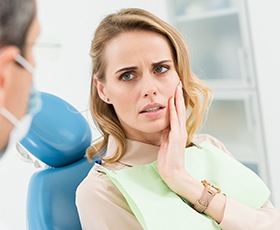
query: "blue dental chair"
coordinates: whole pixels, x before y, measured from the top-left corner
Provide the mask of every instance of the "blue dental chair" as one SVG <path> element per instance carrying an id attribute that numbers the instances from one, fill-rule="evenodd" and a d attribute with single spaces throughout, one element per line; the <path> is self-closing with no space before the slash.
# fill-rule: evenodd
<path id="1" fill-rule="evenodd" d="M 27 230 L 79 230 L 81 227 L 75 203 L 75 195 L 76 189 L 79 184 L 85 177 L 94 164 L 94 159 L 93 163 L 89 163 L 85 157 L 85 150 L 91 144 L 92 138 L 91 130 L 87 121 L 75 108 L 65 101 L 58 97 L 47 93 L 42 93 L 42 109 L 34 118 L 30 129 L 27 135 L 17 146 L 18 151 L 32 162 L 38 167 L 44 167 L 34 173 L 31 178 L 29 183 L 27 199 Z"/>

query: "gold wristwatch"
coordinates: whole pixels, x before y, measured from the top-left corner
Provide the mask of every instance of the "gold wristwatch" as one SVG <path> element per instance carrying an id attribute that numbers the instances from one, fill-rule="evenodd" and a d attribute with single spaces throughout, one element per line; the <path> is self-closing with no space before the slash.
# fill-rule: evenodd
<path id="1" fill-rule="evenodd" d="M 200 182 L 204 185 L 204 189 L 201 196 L 194 205 L 193 208 L 197 211 L 201 213 L 203 213 L 209 205 L 216 194 L 220 193 L 221 191 L 220 189 L 206 181 L 207 180 L 203 180 Z"/>

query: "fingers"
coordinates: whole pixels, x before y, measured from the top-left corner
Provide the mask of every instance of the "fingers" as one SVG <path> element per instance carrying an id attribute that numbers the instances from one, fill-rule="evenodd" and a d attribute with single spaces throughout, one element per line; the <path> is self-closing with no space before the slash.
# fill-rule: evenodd
<path id="1" fill-rule="evenodd" d="M 186 119 L 186 113 L 185 104 L 183 96 L 182 85 L 180 80 L 180 84 L 177 87 L 175 94 L 175 100 L 176 110 L 178 118 L 179 126 L 180 126 L 182 131 L 185 131 Z"/>
<path id="2" fill-rule="evenodd" d="M 178 141 L 178 137 L 182 137 L 180 138 L 179 139 L 183 140 L 182 139 L 186 140 L 186 134 L 187 136 L 186 127 L 186 113 L 184 100 L 183 96 L 182 85 L 178 84 L 177 88 L 176 86 L 175 96 L 174 98 L 170 98 L 169 103 L 170 126 L 170 128 L 171 132 L 169 136 L 172 140 L 177 139 Z"/>
<path id="3" fill-rule="evenodd" d="M 169 102 L 169 106 L 170 122 L 170 129 L 173 130 L 177 130 L 175 129 L 179 128 L 178 117 L 177 118 L 177 113 L 174 101 L 174 98 L 170 98 Z"/>
<path id="4" fill-rule="evenodd" d="M 162 150 L 166 150 L 167 146 L 168 148 L 169 139 L 169 135 L 170 129 L 168 126 L 167 128 L 163 130 L 162 135 L 161 144 L 161 148 Z M 161 153 L 165 152 L 166 151 L 161 151 Z"/>

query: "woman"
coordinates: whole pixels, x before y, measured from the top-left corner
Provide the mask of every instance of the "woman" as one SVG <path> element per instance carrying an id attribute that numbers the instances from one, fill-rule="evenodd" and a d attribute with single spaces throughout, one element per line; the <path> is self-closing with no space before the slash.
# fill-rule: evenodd
<path id="1" fill-rule="evenodd" d="M 190 67 L 187 48 L 181 35 L 171 26 L 150 13 L 140 9 L 124 9 L 103 19 L 97 29 L 91 47 L 91 53 L 93 67 L 90 106 L 92 116 L 103 136 L 103 140 L 88 148 L 87 155 L 89 159 L 106 152 L 106 156 L 102 158 L 101 165 L 96 164 L 77 190 L 77 205 L 81 222 L 83 229 L 143 229 L 140 223 L 126 200 L 122 191 L 116 186 L 108 175 L 109 171 L 119 171 L 130 167 L 148 164 L 155 161 L 160 176 L 168 188 L 181 197 L 199 213 L 204 213 L 213 219 L 221 228 L 226 230 L 249 229 L 276 229 L 280 223 L 280 214 L 269 201 L 263 202 L 260 209 L 251 208 L 221 193 L 219 189 L 205 181 L 202 183 L 191 176 L 185 168 L 185 149 L 205 141 L 209 142 L 228 154 L 223 144 L 211 136 L 195 134 L 202 122 L 208 103 L 210 91 L 206 85 L 202 82 L 191 72 Z M 161 221 L 155 214 L 153 218 L 157 221 Z"/>

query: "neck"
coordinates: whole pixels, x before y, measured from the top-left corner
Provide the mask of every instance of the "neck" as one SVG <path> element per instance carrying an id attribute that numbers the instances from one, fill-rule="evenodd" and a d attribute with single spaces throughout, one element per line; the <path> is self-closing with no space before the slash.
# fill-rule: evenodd
<path id="1" fill-rule="evenodd" d="M 0 134 L 0 150 L 4 149 L 6 146 L 8 142 L 9 138 L 9 134 L 12 130 L 13 126 L 8 120 L 7 122 L 7 119 L 0 115 L 0 125 L 1 129 Z"/>
<path id="2" fill-rule="evenodd" d="M 0 108 L 0 125 L 1 129 L 0 136 L 0 148 L 1 150 L 5 148 L 7 144 L 9 139 L 9 135 L 13 128 L 16 124 L 18 121 L 9 111 L 4 108 Z"/>
<path id="3" fill-rule="evenodd" d="M 159 146 L 161 145 L 161 137 L 162 137 L 161 133 L 159 134 L 144 134 L 140 136 L 139 135 L 137 136 L 127 135 L 127 139 L 130 139 L 131 140 L 140 142 L 152 145 Z"/>

